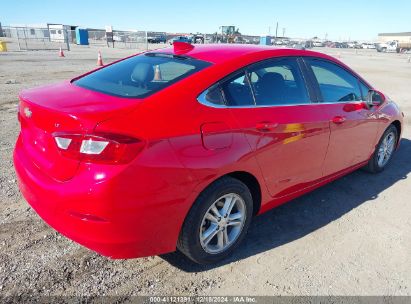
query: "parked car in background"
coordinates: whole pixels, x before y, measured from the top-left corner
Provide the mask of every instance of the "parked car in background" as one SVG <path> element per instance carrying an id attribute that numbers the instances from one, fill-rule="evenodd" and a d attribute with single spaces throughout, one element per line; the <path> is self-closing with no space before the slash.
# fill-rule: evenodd
<path id="1" fill-rule="evenodd" d="M 289 46 L 292 48 L 301 50 L 305 50 L 306 48 L 306 44 L 305 42 L 295 41 L 290 41 Z"/>
<path id="2" fill-rule="evenodd" d="M 243 37 L 243 43 L 246 44 L 252 44 L 252 39 L 248 38 L 244 37 L 246 38 Z"/>
<path id="3" fill-rule="evenodd" d="M 190 37 L 184 36 L 179 36 L 172 38 L 169 42 L 169 44 L 173 44 L 175 42 L 179 42 L 192 43 L 192 39 Z"/>
<path id="4" fill-rule="evenodd" d="M 282 44 L 284 45 L 288 45 L 290 43 L 290 39 L 282 39 Z"/>
<path id="5" fill-rule="evenodd" d="M 405 52 L 411 50 L 411 42 L 399 42 L 396 40 L 392 41 L 390 41 L 383 43 L 378 43 L 376 46 L 377 51 L 380 52 L 398 52 L 396 53 Z"/>
<path id="6" fill-rule="evenodd" d="M 348 42 L 347 44 L 348 48 L 352 48 L 357 49 L 361 48 L 361 45 L 356 41 L 352 41 L 354 42 Z"/>
<path id="7" fill-rule="evenodd" d="M 319 41 L 313 41 L 313 46 L 316 47 L 324 47 L 324 43 Z"/>
<path id="8" fill-rule="evenodd" d="M 362 43 L 361 46 L 361 48 L 366 49 L 374 49 L 376 48 L 375 45 L 376 44 L 370 43 Z"/>
<path id="9" fill-rule="evenodd" d="M 314 47 L 313 42 L 312 40 L 307 40 L 305 43 L 305 47 L 306 49 L 310 49 Z"/>
<path id="10" fill-rule="evenodd" d="M 200 34 L 194 34 L 196 35 L 192 35 L 190 38 L 192 41 L 192 43 L 199 44 L 204 44 L 205 42 L 205 36 Z"/>
<path id="11" fill-rule="evenodd" d="M 341 44 L 341 48 L 348 48 L 348 43 L 346 42 L 342 42 Z"/>
<path id="12" fill-rule="evenodd" d="M 397 46 L 398 42 L 396 41 L 387 41 L 389 42 L 379 43 L 377 45 L 376 50 L 379 52 L 396 52 L 397 50 Z"/>
<path id="13" fill-rule="evenodd" d="M 20 189 L 26 200 L 48 224 L 69 238 L 103 255 L 115 258 L 132 258 L 165 253 L 178 250 L 197 263 L 215 263 L 229 256 L 241 244 L 254 217 L 360 168 L 376 173 L 385 169 L 399 145 L 402 132 L 403 114 L 397 105 L 342 62 L 323 53 L 255 45 L 194 45 L 179 43 L 170 48 L 151 51 L 133 56 L 64 82 L 22 91 L 20 95 L 18 118 L 21 128 L 14 150 L 14 164 Z"/>
<path id="14" fill-rule="evenodd" d="M 151 36 L 147 37 L 147 39 L 148 43 L 152 43 L 156 44 L 161 43 L 166 43 L 166 37 L 162 35 L 154 35 L 156 36 Z"/>
<path id="15" fill-rule="evenodd" d="M 125 42 L 125 36 L 117 35 L 113 35 L 113 41 L 120 42 Z"/>
<path id="16" fill-rule="evenodd" d="M 213 36 L 205 36 L 205 38 L 204 43 L 205 43 L 209 44 L 215 42 L 213 40 Z"/>

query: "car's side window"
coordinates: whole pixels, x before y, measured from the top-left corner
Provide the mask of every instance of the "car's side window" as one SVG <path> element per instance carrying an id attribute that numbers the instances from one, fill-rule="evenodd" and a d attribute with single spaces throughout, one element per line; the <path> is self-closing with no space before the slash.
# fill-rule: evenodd
<path id="1" fill-rule="evenodd" d="M 280 105 L 299 104 L 310 103 L 310 99 L 308 95 L 304 79 L 300 71 L 296 58 L 283 58 L 285 59 L 272 60 L 255 67 L 248 70 L 254 92 L 256 103 L 256 105 Z"/>
<path id="2" fill-rule="evenodd" d="M 310 59 L 305 59 L 310 65 L 318 83 L 322 96 L 324 102 L 343 102 L 358 101 L 362 99 L 361 91 L 357 77 L 356 77 L 338 65 L 324 60 Z"/>
<path id="3" fill-rule="evenodd" d="M 246 76 L 245 72 L 239 74 L 221 84 L 221 87 L 224 93 L 227 105 L 232 107 L 245 106 L 254 106 L 254 100 L 252 91 L 250 85 Z"/>
<path id="4" fill-rule="evenodd" d="M 204 92 L 199 96 L 199 101 L 220 106 L 239 107 L 266 106 L 274 106 L 298 104 L 309 104 L 311 101 L 304 78 L 296 57 L 287 58 L 271 59 L 244 69 L 238 72 L 229 78 L 221 81 Z"/>
<path id="5" fill-rule="evenodd" d="M 203 95 L 202 98 L 204 98 L 206 102 L 221 106 L 225 105 L 225 102 L 221 87 L 219 86 L 221 85 L 218 85 L 214 86 L 209 89 L 202 94 Z"/>

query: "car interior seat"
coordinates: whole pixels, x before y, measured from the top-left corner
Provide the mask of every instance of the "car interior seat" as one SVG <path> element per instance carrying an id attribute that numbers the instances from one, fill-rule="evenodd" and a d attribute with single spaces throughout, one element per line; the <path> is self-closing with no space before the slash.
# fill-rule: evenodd
<path id="1" fill-rule="evenodd" d="M 148 84 L 153 80 L 154 76 L 154 69 L 152 65 L 151 64 L 142 62 L 143 63 L 140 63 L 135 66 L 131 75 L 131 80 L 139 86 L 142 87 L 147 88 Z"/>
<path id="2" fill-rule="evenodd" d="M 283 102 L 284 97 L 286 89 L 285 81 L 282 75 L 278 73 L 274 72 L 266 72 L 257 83 L 257 88 L 256 97 L 257 105 L 269 105 Z"/>

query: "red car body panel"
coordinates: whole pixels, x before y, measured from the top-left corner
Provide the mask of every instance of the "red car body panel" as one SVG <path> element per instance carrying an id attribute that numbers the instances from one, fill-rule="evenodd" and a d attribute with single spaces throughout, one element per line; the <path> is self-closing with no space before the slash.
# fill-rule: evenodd
<path id="1" fill-rule="evenodd" d="M 253 46 L 221 46 L 195 47 L 186 51 L 185 55 L 214 64 L 144 99 L 115 97 L 81 88 L 69 82 L 44 87 L 21 92 L 19 115 L 21 130 L 14 152 L 14 162 L 21 191 L 28 202 L 47 223 L 68 237 L 87 247 L 112 258 L 132 258 L 174 251 L 183 222 L 197 196 L 214 181 L 227 174 L 244 172 L 254 177 L 260 186 L 261 198 L 259 214 L 363 166 L 367 162 L 386 127 L 395 120 L 402 124 L 402 115 L 397 106 L 389 100 L 382 105 L 369 110 L 362 103 L 312 104 L 290 107 L 286 106 L 245 108 L 215 108 L 203 105 L 196 98 L 206 89 L 229 74 L 245 66 L 268 58 L 288 56 L 311 56 L 330 60 L 355 73 L 336 59 L 323 54 L 305 51 Z M 59 154 L 51 135 L 59 130 L 85 134 L 107 132 L 127 135 L 141 140 L 145 148 L 128 164 L 95 164 L 64 158 Z M 356 146 L 355 153 L 347 154 L 344 149 L 347 145 Z M 334 117 L 344 117 L 344 123 L 332 123 Z M 32 117 L 25 117 L 25 108 L 30 108 Z M 157 52 L 173 53 L 172 48 Z M 309 163 L 301 155 L 309 157 Z"/>

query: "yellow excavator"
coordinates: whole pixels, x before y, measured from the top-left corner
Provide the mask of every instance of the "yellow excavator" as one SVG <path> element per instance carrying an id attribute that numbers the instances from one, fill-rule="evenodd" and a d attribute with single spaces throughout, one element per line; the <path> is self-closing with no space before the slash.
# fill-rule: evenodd
<path id="1" fill-rule="evenodd" d="M 222 37 L 221 42 L 226 43 L 237 43 L 239 39 L 240 37 L 241 39 L 241 34 L 238 27 L 237 30 L 235 26 L 221 26 L 221 33 Z"/>

